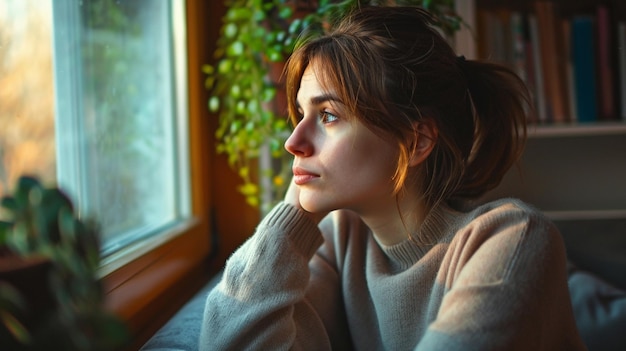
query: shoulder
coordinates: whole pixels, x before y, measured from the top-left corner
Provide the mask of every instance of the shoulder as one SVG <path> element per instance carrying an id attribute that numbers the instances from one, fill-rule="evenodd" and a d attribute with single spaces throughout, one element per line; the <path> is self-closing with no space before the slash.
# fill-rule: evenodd
<path id="1" fill-rule="evenodd" d="M 529 204 L 517 198 L 503 198 L 486 202 L 458 201 L 451 204 L 451 207 L 461 212 L 469 214 L 480 215 L 489 213 L 493 214 L 502 212 L 503 213 L 524 215 L 522 214 L 533 215 L 538 215 L 543 216 L 540 210 Z"/>
<path id="2" fill-rule="evenodd" d="M 469 212 L 468 225 L 473 229 L 478 229 L 478 232 L 482 232 L 486 239 L 499 236 L 500 235 L 508 237 L 512 241 L 518 242 L 522 241 L 545 242 L 552 240 L 554 235 L 561 237 L 556 227 L 548 217 L 538 209 L 533 206 L 518 199 L 512 198 L 504 198 L 479 205 Z"/>
<path id="3" fill-rule="evenodd" d="M 551 221 L 538 209 L 533 206 L 518 199 L 512 198 L 505 198 L 485 203 L 472 207 L 461 208 L 460 211 L 465 212 L 465 223 L 470 226 L 479 228 L 493 234 L 513 227 L 517 229 L 513 232 L 524 233 L 531 233 L 557 230 Z"/>
<path id="4" fill-rule="evenodd" d="M 467 261 L 458 263 L 475 267 L 482 271 L 493 271 L 493 278 L 500 280 L 524 271 L 529 272 L 564 255 L 564 247 L 561 236 L 555 225 L 539 210 L 528 204 L 516 199 L 503 199 L 479 205 L 465 213 L 465 223 L 456 234 L 451 244 L 451 248 L 458 253 L 462 252 Z"/>

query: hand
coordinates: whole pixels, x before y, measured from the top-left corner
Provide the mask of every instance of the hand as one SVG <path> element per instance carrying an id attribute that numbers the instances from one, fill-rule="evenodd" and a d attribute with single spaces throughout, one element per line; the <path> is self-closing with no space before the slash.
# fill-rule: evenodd
<path id="1" fill-rule="evenodd" d="M 308 216 L 310 218 L 317 224 L 329 213 L 327 212 L 315 213 L 307 211 L 301 206 L 299 198 L 300 196 L 300 190 L 299 186 L 294 183 L 293 179 L 292 179 L 287 190 L 284 201 L 304 211 Z"/>

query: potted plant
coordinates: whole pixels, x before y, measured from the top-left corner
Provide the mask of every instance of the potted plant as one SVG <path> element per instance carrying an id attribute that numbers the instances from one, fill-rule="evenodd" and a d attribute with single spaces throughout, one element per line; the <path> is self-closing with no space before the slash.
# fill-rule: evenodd
<path id="1" fill-rule="evenodd" d="M 323 31 L 336 20 L 344 16 L 353 7 L 367 4 L 408 5 L 425 7 L 439 19 L 437 25 L 446 35 L 451 35 L 460 28 L 462 21 L 454 10 L 454 0 L 399 0 L 395 1 L 337 0 L 302 1 L 294 0 L 228 0 L 215 55 L 216 63 L 204 65 L 203 70 L 206 75 L 206 86 L 210 93 L 208 104 L 210 110 L 220 116 L 216 135 L 218 140 L 217 151 L 228 155 L 229 164 L 236 170 L 243 181 L 240 191 L 245 195 L 248 203 L 253 206 L 266 205 L 262 210 L 268 209 L 276 199 L 280 199 L 286 187 L 290 171 L 290 158 L 282 147 L 290 132 L 286 115 L 286 105 L 279 80 L 282 64 L 292 51 L 297 37 L 305 27 L 308 31 Z"/>
<path id="2" fill-rule="evenodd" d="M 123 345 L 127 340 L 128 335 L 125 325 L 103 308 L 104 294 L 97 272 L 100 261 L 99 230 L 94 222 L 81 220 L 76 214 L 69 198 L 59 188 L 46 188 L 34 177 L 21 177 L 13 194 L 3 197 L 1 202 L 0 223 L 0 344 L 10 350 L 113 350 Z"/>

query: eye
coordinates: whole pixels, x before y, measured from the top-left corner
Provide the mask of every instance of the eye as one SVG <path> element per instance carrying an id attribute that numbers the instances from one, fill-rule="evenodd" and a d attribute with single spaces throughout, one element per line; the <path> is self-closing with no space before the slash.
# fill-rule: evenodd
<path id="1" fill-rule="evenodd" d="M 326 124 L 334 122 L 338 120 L 340 118 L 339 117 L 332 113 L 328 111 L 322 111 L 320 117 L 322 123 Z"/>

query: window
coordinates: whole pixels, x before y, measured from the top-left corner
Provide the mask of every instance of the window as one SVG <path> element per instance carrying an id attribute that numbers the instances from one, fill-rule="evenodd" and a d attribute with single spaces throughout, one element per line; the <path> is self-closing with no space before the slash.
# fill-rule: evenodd
<path id="1" fill-rule="evenodd" d="M 164 143 L 167 134 L 174 144 L 171 152 L 173 169 L 154 167 L 155 173 L 161 169 L 179 185 L 172 185 L 178 206 L 177 221 L 165 226 L 156 234 L 116 251 L 125 239 L 122 235 L 119 242 L 109 241 L 108 254 L 101 270 L 108 308 L 125 320 L 133 335 L 133 344 L 126 350 L 136 350 L 198 289 L 220 268 L 230 253 L 244 241 L 258 223 L 258 212 L 247 205 L 237 189 L 239 178 L 228 166 L 227 159 L 215 156 L 215 119 L 206 106 L 208 98 L 201 67 L 212 60 L 225 6 L 219 1 L 191 0 L 0 0 L 0 195 L 23 173 L 40 174 L 45 182 L 57 182 L 57 168 L 63 168 L 64 174 L 58 176 L 58 180 L 72 185 L 71 192 L 90 200 L 79 199 L 83 211 L 96 211 L 97 206 L 112 207 L 113 203 L 97 202 L 104 172 L 114 172 L 110 168 L 93 165 L 98 161 L 109 159 L 127 160 L 126 154 L 94 154 L 99 144 L 90 139 L 105 136 L 92 129 L 90 123 L 104 124 L 95 113 L 95 102 L 103 103 L 105 95 L 88 104 L 82 99 L 88 89 L 97 90 L 107 77 L 101 77 L 89 87 L 80 79 L 83 50 L 96 50 L 94 45 L 80 50 L 66 43 L 78 40 L 69 28 L 84 28 L 84 15 L 103 13 L 96 5 L 119 6 L 127 16 L 148 16 L 134 11 L 139 6 L 152 6 L 152 14 L 158 13 L 157 5 L 163 11 L 171 11 L 166 22 L 161 16 L 161 26 L 154 25 L 150 29 L 167 35 L 171 41 L 154 41 L 145 50 L 157 50 L 169 59 L 142 71 L 145 79 L 158 85 L 169 85 L 171 95 L 164 94 L 161 98 L 176 99 L 159 113 L 170 113 L 170 133 L 132 145 L 140 150 L 152 141 Z M 64 72 L 59 72 L 62 39 L 66 41 Z M 151 193 L 134 203 L 138 206 L 151 206 Z M 126 162 L 125 167 L 133 171 L 138 165 Z M 219 250 L 213 241 L 219 232 Z M 82 144 L 71 144 L 69 139 L 82 140 Z M 117 38 L 128 46 L 130 38 Z M 66 27 L 65 38 L 57 31 Z M 83 114 L 92 114 L 90 118 L 77 118 Z M 161 127 L 149 125 L 152 131 Z M 92 55 L 105 55 L 105 50 Z M 101 108 L 114 108 L 110 103 Z M 170 52 L 160 45 L 169 45 Z M 67 94 L 63 101 L 58 94 Z M 140 224 L 136 229 L 149 228 Z M 185 28 L 179 25 L 185 18 Z M 177 173 L 189 169 L 189 174 Z M 188 210 L 190 216 L 182 220 Z"/>
<path id="2" fill-rule="evenodd" d="M 5 55 L 1 66 L 0 105 L 13 109 L 0 113 L 2 127 L 0 138 L 0 153 L 2 157 L 0 192 L 6 191 L 22 173 L 33 173 L 48 182 L 55 182 L 69 194 L 85 217 L 94 218 L 100 224 L 103 236 L 103 255 L 109 256 L 146 237 L 165 230 L 190 215 L 186 88 L 186 63 L 184 2 L 143 0 L 127 1 L 101 0 L 0 0 L 0 38 Z"/>

